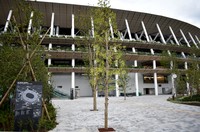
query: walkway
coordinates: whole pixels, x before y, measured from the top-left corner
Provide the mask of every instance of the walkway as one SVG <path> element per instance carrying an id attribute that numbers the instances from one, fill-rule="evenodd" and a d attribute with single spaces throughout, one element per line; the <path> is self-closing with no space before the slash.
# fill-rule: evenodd
<path id="1" fill-rule="evenodd" d="M 133 97 L 129 97 L 125 100 L 121 97 L 109 97 L 109 127 L 113 127 L 117 132 L 200 132 L 200 107 L 194 106 L 185 105 L 170 103 L 165 100 L 170 96 L 163 95 L 158 96 L 147 96 Z M 104 98 L 100 97 L 98 100 L 98 107 L 99 111 L 90 111 L 92 108 L 92 98 L 81 98 L 73 100 L 52 100 L 53 104 L 57 109 L 57 122 L 59 123 L 55 129 L 50 132 L 98 132 L 96 128 L 102 128 L 104 124 Z"/>

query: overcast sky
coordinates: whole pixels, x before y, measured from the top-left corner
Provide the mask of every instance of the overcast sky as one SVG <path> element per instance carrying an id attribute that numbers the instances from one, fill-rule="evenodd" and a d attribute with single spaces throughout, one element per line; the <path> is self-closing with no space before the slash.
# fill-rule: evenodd
<path id="1" fill-rule="evenodd" d="M 200 1 L 198 0 L 110 0 L 111 8 L 136 11 L 143 12 L 160 15 L 169 17 L 174 18 L 179 20 L 184 21 L 191 24 L 196 26 L 200 28 Z M 64 3 L 74 4 L 96 6 L 98 1 L 99 0 L 37 0 L 40 1 L 46 1 Z"/>

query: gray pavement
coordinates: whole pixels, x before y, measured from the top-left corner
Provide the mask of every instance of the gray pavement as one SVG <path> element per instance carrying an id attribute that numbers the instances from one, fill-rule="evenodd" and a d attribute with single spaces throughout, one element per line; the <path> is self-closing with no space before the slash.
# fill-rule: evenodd
<path id="1" fill-rule="evenodd" d="M 133 97 L 129 97 L 125 100 L 121 97 L 109 97 L 109 127 L 113 128 L 118 132 L 200 132 L 200 107 L 178 104 L 171 103 L 165 100 L 170 96 L 168 95 L 161 95 L 157 96 L 147 96 Z M 98 111 L 90 111 L 92 108 L 92 98 L 80 98 L 73 100 L 61 100 L 53 99 L 52 102 L 57 110 L 57 122 L 59 123 L 55 129 L 51 130 L 51 132 L 98 132 L 98 128 L 104 127 L 104 97 L 99 97 L 97 101 L 98 101 Z"/>

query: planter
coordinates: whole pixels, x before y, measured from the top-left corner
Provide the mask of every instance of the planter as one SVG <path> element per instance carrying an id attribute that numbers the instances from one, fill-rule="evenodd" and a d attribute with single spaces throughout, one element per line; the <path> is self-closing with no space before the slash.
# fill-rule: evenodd
<path id="1" fill-rule="evenodd" d="M 115 129 L 111 128 L 98 128 L 99 132 L 115 132 Z"/>

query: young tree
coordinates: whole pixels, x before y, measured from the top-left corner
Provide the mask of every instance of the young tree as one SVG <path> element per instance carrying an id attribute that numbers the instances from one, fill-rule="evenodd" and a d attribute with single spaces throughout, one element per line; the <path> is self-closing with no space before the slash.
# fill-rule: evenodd
<path id="1" fill-rule="evenodd" d="M 91 13 L 88 13 L 86 16 L 80 15 L 76 18 L 77 25 L 80 31 L 84 36 L 83 42 L 82 40 L 81 43 L 84 43 L 85 47 L 86 47 L 88 52 L 87 61 L 87 72 L 93 92 L 93 110 L 97 110 L 96 101 L 97 86 L 99 91 L 103 90 L 105 95 L 105 110 L 104 112 L 105 118 L 104 126 L 107 130 L 108 126 L 108 96 L 110 91 L 113 90 L 113 83 L 115 83 L 115 79 L 112 77 L 115 75 L 123 75 L 123 67 L 125 66 L 125 62 L 122 58 L 123 54 L 122 51 L 123 47 L 119 43 L 115 43 L 115 38 L 117 38 L 117 29 L 116 18 L 115 13 L 111 12 L 109 0 L 99 0 L 98 5 L 100 7 L 92 9 Z"/>
<path id="2" fill-rule="evenodd" d="M 76 26 L 79 30 L 81 36 L 83 36 L 83 39 L 79 40 L 76 41 L 76 44 L 81 46 L 82 44 L 88 53 L 87 56 L 85 56 L 84 60 L 86 68 L 86 73 L 88 76 L 90 85 L 92 89 L 93 97 L 93 111 L 97 111 L 97 87 L 98 81 L 100 77 L 97 70 L 98 70 L 97 68 L 96 61 L 96 57 L 94 45 L 94 32 L 93 18 L 91 17 L 92 15 L 90 10 L 89 12 L 85 13 L 84 14 L 80 12 L 75 18 L 75 24 Z"/>
<path id="3" fill-rule="evenodd" d="M 95 53 L 96 59 L 95 57 L 96 65 L 95 69 L 96 68 L 93 72 L 99 76 L 101 76 L 101 82 L 98 82 L 98 84 L 104 84 L 103 90 L 105 95 L 105 99 L 104 124 L 104 128 L 107 129 L 108 127 L 108 96 L 109 92 L 112 88 L 113 77 L 115 74 L 119 74 L 121 71 L 119 67 L 119 63 L 121 66 L 123 61 L 122 56 L 123 54 L 119 51 L 123 50 L 121 44 L 117 43 L 115 43 L 115 39 L 114 36 L 116 36 L 117 32 L 116 16 L 115 15 L 110 8 L 109 1 L 110 0 L 99 0 L 98 4 L 99 8 L 95 8 L 92 14 L 92 18 L 94 19 L 94 45 Z"/>
<path id="4" fill-rule="evenodd" d="M 119 82 L 119 84 L 122 88 L 124 95 L 124 100 L 126 100 L 127 86 L 128 88 L 127 84 L 128 86 L 128 82 L 130 78 L 128 75 L 128 71 L 124 69 L 123 70 L 120 75 Z"/>

